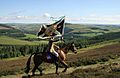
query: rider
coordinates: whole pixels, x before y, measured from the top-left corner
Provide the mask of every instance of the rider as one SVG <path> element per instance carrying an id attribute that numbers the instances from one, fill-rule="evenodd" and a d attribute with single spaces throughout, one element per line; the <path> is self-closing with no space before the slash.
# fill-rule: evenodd
<path id="1" fill-rule="evenodd" d="M 62 59 L 59 57 L 59 54 L 61 50 L 60 49 L 57 45 L 54 44 L 54 42 L 60 41 L 59 40 L 54 40 L 54 38 L 52 38 L 49 40 L 48 46 L 46 52 L 49 52 L 51 53 L 60 59 Z M 55 48 L 57 49 L 55 50 Z M 57 50 L 57 51 L 56 51 Z"/>
<path id="2" fill-rule="evenodd" d="M 61 33 L 57 31 L 57 28 L 61 27 L 57 24 L 53 24 L 52 26 L 48 27 L 46 27 L 46 31 L 45 29 L 44 35 L 48 36 L 46 37 L 49 38 L 49 42 L 47 47 L 47 51 L 45 47 L 44 49 L 45 52 L 50 52 L 57 57 L 59 57 L 58 51 L 59 53 L 60 51 L 59 47 L 54 44 L 54 42 L 56 42 L 60 40 L 61 38 L 62 40 L 62 34 Z M 53 48 L 56 47 L 57 49 L 57 51 Z M 39 36 L 39 35 L 38 34 L 38 36 Z M 57 39 L 57 40 L 56 41 L 56 39 Z"/>
<path id="3" fill-rule="evenodd" d="M 49 41 L 48 46 L 46 52 L 51 52 L 52 53 L 57 57 L 60 55 L 55 51 L 54 47 L 59 48 L 58 46 L 53 43 L 58 41 L 59 40 L 54 40 L 54 38 L 51 38 Z"/>

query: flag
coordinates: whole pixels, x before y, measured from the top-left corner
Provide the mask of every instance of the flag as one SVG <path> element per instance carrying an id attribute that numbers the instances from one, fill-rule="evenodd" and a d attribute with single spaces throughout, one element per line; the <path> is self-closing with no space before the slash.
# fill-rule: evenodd
<path id="1" fill-rule="evenodd" d="M 38 38 L 45 39 L 53 37 L 62 37 L 62 36 L 64 33 L 64 28 L 65 16 L 63 17 L 59 20 L 52 24 L 48 25 L 42 25 L 39 30 L 38 34 Z"/>

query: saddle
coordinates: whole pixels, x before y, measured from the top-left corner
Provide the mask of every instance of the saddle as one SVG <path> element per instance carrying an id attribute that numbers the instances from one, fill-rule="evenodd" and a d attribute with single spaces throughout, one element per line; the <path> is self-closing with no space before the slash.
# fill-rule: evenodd
<path id="1" fill-rule="evenodd" d="M 46 54 L 47 59 L 55 59 L 59 57 L 59 52 L 60 54 L 59 49 L 60 49 L 59 46 L 58 46 L 54 44 L 52 44 L 50 51 L 51 52 L 47 52 L 47 56 Z"/>
<path id="2" fill-rule="evenodd" d="M 48 51 L 46 56 L 48 60 L 51 59 L 57 60 L 59 58 L 57 56 L 50 52 L 49 53 Z"/>

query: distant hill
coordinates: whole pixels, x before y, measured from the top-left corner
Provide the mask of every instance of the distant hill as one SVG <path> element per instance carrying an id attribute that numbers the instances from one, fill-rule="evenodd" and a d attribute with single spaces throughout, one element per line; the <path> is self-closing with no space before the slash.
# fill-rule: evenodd
<path id="1" fill-rule="evenodd" d="M 4 24 L 0 24 L 0 30 L 7 29 L 16 29 L 10 26 L 8 26 Z"/>
<path id="2" fill-rule="evenodd" d="M 25 36 L 23 32 L 15 28 L 5 24 L 0 24 L 0 36 L 4 36 L 17 37 L 24 37 Z"/>
<path id="3" fill-rule="evenodd" d="M 106 33 L 116 32 L 120 32 L 120 26 L 118 25 L 109 25 L 95 24 L 79 24 L 65 23 L 65 29 L 64 33 L 65 31 L 64 38 L 70 39 L 69 38 L 71 37 L 69 36 L 74 36 L 74 38 L 85 38 L 92 37 L 105 34 Z M 8 24 L 10 23 L 6 24 L 4 24 L 11 27 L 15 29 L 12 30 L 16 30 L 14 34 L 16 33 L 17 34 L 18 31 L 19 33 L 20 35 L 20 32 L 22 37 L 23 36 L 25 37 L 24 33 L 25 34 L 32 34 L 36 35 L 39 30 L 39 28 L 40 28 L 42 24 L 35 23 L 31 24 L 17 23 Z M 15 35 L 18 37 L 21 36 L 19 35 Z M 5 35 L 5 32 L 4 33 Z"/>

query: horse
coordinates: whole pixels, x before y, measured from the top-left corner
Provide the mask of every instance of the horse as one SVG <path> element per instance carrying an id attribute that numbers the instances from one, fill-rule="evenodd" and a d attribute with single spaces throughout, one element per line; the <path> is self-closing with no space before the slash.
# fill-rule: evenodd
<path id="1" fill-rule="evenodd" d="M 59 54 L 59 55 L 61 59 L 62 60 L 58 59 L 58 56 L 57 59 L 53 58 L 51 59 L 47 59 L 47 57 L 48 53 L 46 52 L 35 53 L 31 54 L 31 55 L 28 59 L 26 66 L 26 68 L 25 73 L 28 74 L 30 69 L 30 63 L 32 55 L 34 55 L 33 59 L 34 63 L 34 68 L 32 70 L 32 74 L 34 77 L 36 69 L 38 69 L 40 71 L 40 75 L 42 75 L 42 70 L 39 68 L 38 68 L 40 64 L 42 64 L 44 62 L 51 63 L 55 64 L 56 68 L 56 69 L 55 73 L 58 74 L 58 63 L 61 63 L 64 67 L 63 73 L 64 72 L 66 72 L 68 67 L 67 63 L 65 62 L 66 58 L 66 55 L 69 51 L 70 50 L 76 54 L 77 52 L 77 50 L 74 44 L 74 42 L 70 43 L 69 43 L 65 45 L 61 48 L 59 49 L 61 50 Z"/>

